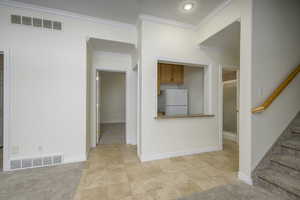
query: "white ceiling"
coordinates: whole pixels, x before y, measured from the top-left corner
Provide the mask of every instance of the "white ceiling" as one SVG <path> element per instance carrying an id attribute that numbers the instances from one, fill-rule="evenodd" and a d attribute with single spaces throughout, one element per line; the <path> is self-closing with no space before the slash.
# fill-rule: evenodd
<path id="1" fill-rule="evenodd" d="M 211 12 L 220 5 L 226 1 L 224 0 L 195 0 L 193 1 L 197 2 L 197 7 L 195 11 L 190 13 L 185 13 L 181 11 L 180 5 L 182 4 L 183 0 L 140 0 L 142 4 L 141 9 L 141 13 L 145 13 L 146 14 L 177 21 L 189 24 L 198 25 L 203 18 L 204 18 Z"/>
<path id="2" fill-rule="evenodd" d="M 145 14 L 177 21 L 184 23 L 196 25 L 206 16 L 226 0 L 193 0 L 197 2 L 197 7 L 195 11 L 191 13 L 186 13 L 180 12 L 179 7 L 183 0 L 14 0 L 20 2 L 33 4 L 50 8 L 60 9 L 85 15 L 127 23 L 132 24 L 136 24 L 137 19 L 139 14 Z"/>

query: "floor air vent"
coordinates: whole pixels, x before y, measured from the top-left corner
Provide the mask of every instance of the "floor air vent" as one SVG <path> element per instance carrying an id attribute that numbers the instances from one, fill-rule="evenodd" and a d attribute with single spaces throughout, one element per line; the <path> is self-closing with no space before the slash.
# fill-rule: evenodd
<path id="1" fill-rule="evenodd" d="M 57 21 L 53 21 L 46 19 L 32 17 L 16 15 L 11 15 L 11 24 L 16 24 L 29 26 L 41 28 L 47 29 L 58 30 L 62 30 L 62 22 Z"/>
<path id="2" fill-rule="evenodd" d="M 11 160 L 10 162 L 11 170 L 23 169 L 30 168 L 34 168 L 48 166 L 52 166 L 62 164 L 63 160 L 63 156 L 61 155 L 55 155 L 53 156 L 49 156 L 37 158 L 33 158 L 16 160 Z"/>

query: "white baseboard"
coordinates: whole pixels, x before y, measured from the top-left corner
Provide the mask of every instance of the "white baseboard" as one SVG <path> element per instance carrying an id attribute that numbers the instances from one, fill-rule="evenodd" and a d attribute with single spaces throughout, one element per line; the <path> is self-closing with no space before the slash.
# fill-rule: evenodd
<path id="1" fill-rule="evenodd" d="M 236 134 L 231 132 L 223 131 L 223 138 L 226 139 L 237 142 L 237 135 Z"/>
<path id="2" fill-rule="evenodd" d="M 169 158 L 183 156 L 197 154 L 209 152 L 218 151 L 222 150 L 222 147 L 220 146 L 214 146 L 210 147 L 206 147 L 193 150 L 185 151 L 172 152 L 157 154 L 144 155 L 140 155 L 140 159 L 142 162 L 156 160 L 164 159 Z"/>
<path id="3" fill-rule="evenodd" d="M 82 162 L 86 161 L 87 160 L 87 156 L 86 154 L 82 154 L 82 155 L 70 157 L 64 157 L 63 164 L 71 163 Z"/>
<path id="4" fill-rule="evenodd" d="M 244 182 L 249 185 L 253 185 L 253 182 L 251 177 L 246 175 L 242 172 L 239 171 L 238 174 L 239 181 L 240 180 Z"/>

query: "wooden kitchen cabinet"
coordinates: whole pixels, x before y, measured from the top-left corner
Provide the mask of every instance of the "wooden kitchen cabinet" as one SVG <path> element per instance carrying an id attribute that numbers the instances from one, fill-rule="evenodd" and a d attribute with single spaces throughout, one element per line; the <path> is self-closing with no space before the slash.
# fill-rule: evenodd
<path id="1" fill-rule="evenodd" d="M 183 66 L 178 65 L 174 65 L 172 68 L 172 82 L 178 84 L 183 84 L 184 82 L 184 70 Z"/>
<path id="2" fill-rule="evenodd" d="M 172 82 L 172 73 L 173 69 L 171 65 L 167 64 L 159 64 L 160 78 L 160 82 L 161 84 L 170 83 Z"/>
<path id="3" fill-rule="evenodd" d="M 159 63 L 158 66 L 158 82 L 161 84 L 183 84 L 184 82 L 184 66 L 180 65 L 171 64 Z"/>

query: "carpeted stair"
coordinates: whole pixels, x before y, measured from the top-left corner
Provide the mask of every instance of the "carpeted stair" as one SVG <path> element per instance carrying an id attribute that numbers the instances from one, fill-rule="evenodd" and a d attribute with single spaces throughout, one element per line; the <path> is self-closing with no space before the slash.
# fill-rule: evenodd
<path id="1" fill-rule="evenodd" d="M 296 118 L 289 127 L 279 139 L 278 141 L 260 164 L 258 168 L 256 169 L 253 177 L 256 185 L 268 190 L 274 194 L 278 195 L 284 199 L 296 200 L 300 200 L 300 113 Z"/>

